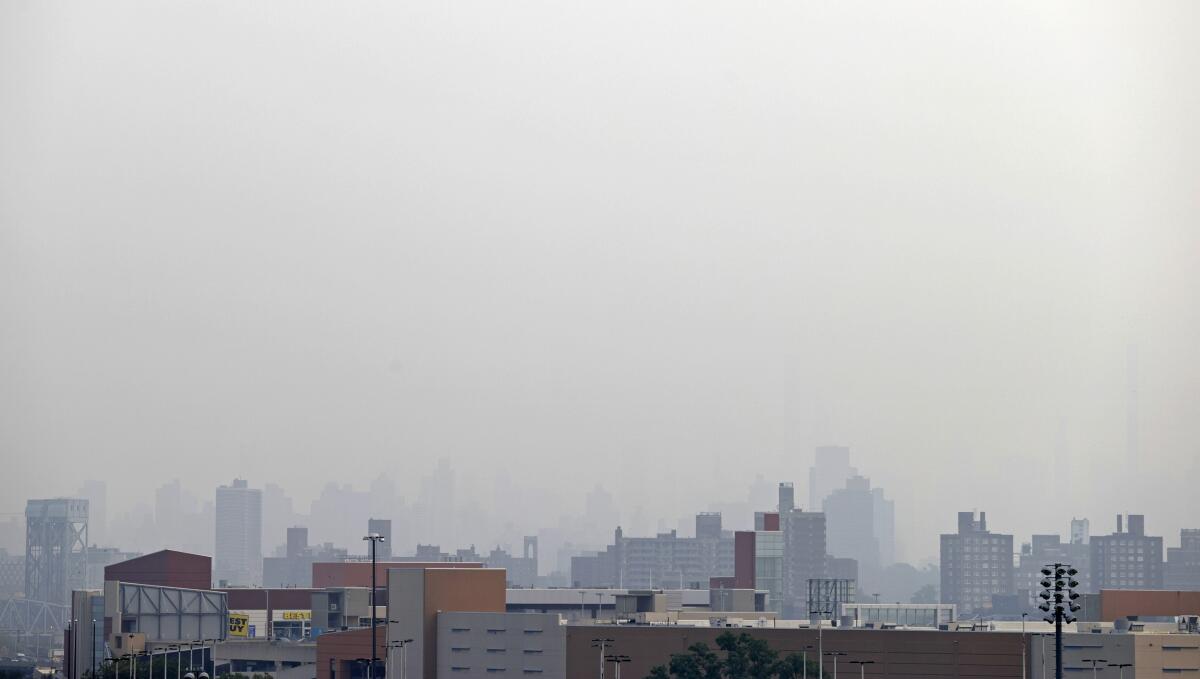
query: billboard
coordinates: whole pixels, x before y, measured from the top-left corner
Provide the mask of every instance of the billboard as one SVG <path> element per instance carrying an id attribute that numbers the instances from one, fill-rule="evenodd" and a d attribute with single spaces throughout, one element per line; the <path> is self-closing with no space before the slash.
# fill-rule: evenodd
<path id="1" fill-rule="evenodd" d="M 245 614 L 231 612 L 228 616 L 228 636 L 240 638 L 245 638 L 249 636 L 249 616 Z"/>

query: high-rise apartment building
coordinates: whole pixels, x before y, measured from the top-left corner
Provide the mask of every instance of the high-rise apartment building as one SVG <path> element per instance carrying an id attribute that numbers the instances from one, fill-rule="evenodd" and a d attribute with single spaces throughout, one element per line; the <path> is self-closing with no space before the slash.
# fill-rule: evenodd
<path id="1" fill-rule="evenodd" d="M 1013 536 L 988 532 L 985 512 L 980 512 L 977 520 L 973 512 L 958 512 L 958 533 L 941 535 L 941 602 L 957 604 L 961 613 L 979 613 L 991 610 L 993 595 L 1014 595 Z"/>
<path id="2" fill-rule="evenodd" d="M 685 538 L 672 531 L 651 537 L 626 537 L 619 526 L 616 530 L 613 543 L 602 553 L 571 557 L 571 582 L 577 586 L 588 587 L 615 587 L 634 588 L 691 586 L 697 584 L 706 584 L 711 577 L 726 576 L 734 572 L 734 539 L 720 531 L 713 532 L 712 518 L 698 518 L 698 528 L 706 537 Z"/>
<path id="3" fill-rule="evenodd" d="M 1064 563 L 1072 565 L 1079 572 L 1075 577 L 1081 583 L 1077 589 L 1081 593 L 1089 593 L 1094 591 L 1091 585 L 1090 568 L 1090 550 L 1088 545 L 1072 542 L 1064 543 L 1059 535 L 1038 535 L 1034 534 L 1030 542 L 1022 545 L 1015 577 L 1015 585 L 1020 598 L 1019 603 L 1026 605 L 1034 605 L 1041 602 L 1036 598 L 1042 590 L 1040 583 L 1044 578 L 1040 570 L 1046 565 L 1053 563 Z"/>
<path id="4" fill-rule="evenodd" d="M 1161 536 L 1146 536 L 1144 515 L 1129 514 L 1127 530 L 1123 525 L 1122 517 L 1117 515 L 1117 532 L 1103 536 L 1090 537 L 1091 567 L 1091 585 L 1098 591 L 1102 589 L 1162 589 L 1164 582 L 1163 555 L 1163 540 Z"/>
<path id="5" fill-rule="evenodd" d="M 779 526 L 783 540 L 782 586 L 783 592 L 783 609 L 785 616 L 807 618 L 809 610 L 808 603 L 809 580 L 827 578 L 826 523 L 825 514 L 820 512 L 806 512 L 794 508 L 789 511 L 779 513 Z"/>
<path id="6" fill-rule="evenodd" d="M 1180 542 L 1180 548 L 1167 548 L 1168 557 L 1165 566 L 1165 588 L 1171 590 L 1200 591 L 1200 529 L 1181 529 Z"/>
<path id="7" fill-rule="evenodd" d="M 219 486 L 216 491 L 215 510 L 215 548 L 214 579 L 219 583 L 224 582 L 230 586 L 260 585 L 262 581 L 262 491 L 250 488 L 245 480 L 235 479 L 230 486 Z"/>

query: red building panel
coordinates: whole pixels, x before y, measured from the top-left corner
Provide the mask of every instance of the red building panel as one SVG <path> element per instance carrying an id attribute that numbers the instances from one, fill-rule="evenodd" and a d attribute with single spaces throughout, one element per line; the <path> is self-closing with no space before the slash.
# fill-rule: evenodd
<path id="1" fill-rule="evenodd" d="M 735 536 L 735 557 L 734 588 L 739 589 L 755 589 L 755 556 L 756 540 L 754 531 L 736 531 Z"/>
<path id="2" fill-rule="evenodd" d="M 210 589 L 212 584 L 212 557 L 171 550 L 163 550 L 104 567 L 105 581 L 119 581 L 145 585 L 199 589 Z"/>

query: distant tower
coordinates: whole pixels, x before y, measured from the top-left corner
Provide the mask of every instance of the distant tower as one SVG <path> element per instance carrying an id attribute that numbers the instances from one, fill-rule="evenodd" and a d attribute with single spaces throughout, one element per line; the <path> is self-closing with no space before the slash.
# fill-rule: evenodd
<path id="1" fill-rule="evenodd" d="M 1126 480 L 1132 480 L 1132 476 L 1139 467 L 1139 395 L 1138 344 L 1131 343 L 1127 347 L 1127 422 L 1126 463 Z"/>
<path id="2" fill-rule="evenodd" d="M 294 559 L 303 556 L 308 548 L 308 531 L 307 527 L 299 526 L 293 526 L 286 529 L 286 556 L 290 559 Z"/>
<path id="3" fill-rule="evenodd" d="M 795 504 L 794 487 L 792 483 L 788 482 L 780 482 L 778 488 L 778 510 L 781 514 L 791 511 L 795 508 Z"/>
<path id="4" fill-rule="evenodd" d="M 538 564 L 538 536 L 524 536 L 523 551 L 523 558 L 532 559 L 536 570 Z"/>
<path id="5" fill-rule="evenodd" d="M 392 523 L 390 519 L 378 519 L 370 518 L 368 521 L 368 534 L 379 534 L 385 539 L 380 543 L 376 543 L 376 559 L 385 561 L 392 559 Z"/>
<path id="6" fill-rule="evenodd" d="M 1071 544 L 1078 544 L 1085 545 L 1089 544 L 1090 538 L 1090 528 L 1088 518 L 1077 519 L 1072 518 L 1070 525 L 1070 540 Z"/>
<path id="7" fill-rule="evenodd" d="M 261 545 L 262 523 L 262 490 L 249 488 L 245 480 L 235 479 L 231 486 L 219 486 L 216 491 L 215 506 L 215 544 L 214 577 L 217 583 L 224 581 L 231 585 L 261 585 L 263 564 Z"/>
<path id="8" fill-rule="evenodd" d="M 85 588 L 88 544 L 88 501 L 81 499 L 28 500 L 26 509 L 27 533 L 25 571 L 25 598 L 29 600 L 68 605 L 71 591 Z"/>

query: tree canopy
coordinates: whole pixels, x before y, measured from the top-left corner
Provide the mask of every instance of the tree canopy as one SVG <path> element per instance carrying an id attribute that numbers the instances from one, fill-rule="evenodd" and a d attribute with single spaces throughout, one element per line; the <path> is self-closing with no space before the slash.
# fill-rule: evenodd
<path id="1" fill-rule="evenodd" d="M 655 666 L 647 679 L 797 679 L 805 676 L 803 654 L 793 652 L 781 658 L 777 652 L 769 647 L 766 641 L 753 637 L 745 632 L 737 633 L 727 631 L 716 638 L 717 652 L 704 643 L 693 644 L 686 653 L 673 655 L 668 664 Z M 818 679 L 818 665 L 815 659 L 809 659 L 807 677 Z"/>

